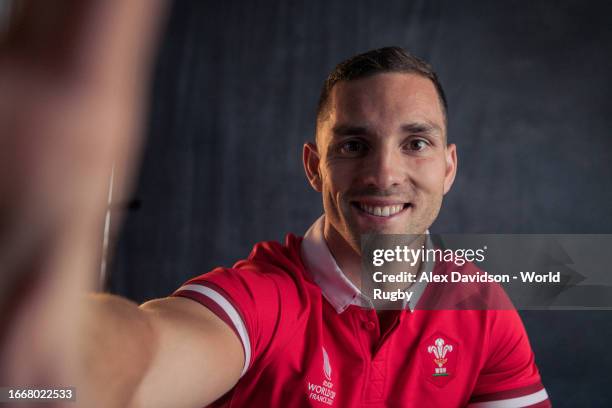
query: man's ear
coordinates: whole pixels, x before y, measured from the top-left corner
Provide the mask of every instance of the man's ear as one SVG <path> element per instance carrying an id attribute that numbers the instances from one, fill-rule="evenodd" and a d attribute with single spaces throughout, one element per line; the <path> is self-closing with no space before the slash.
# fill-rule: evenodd
<path id="1" fill-rule="evenodd" d="M 446 149 L 446 171 L 444 181 L 444 194 L 446 194 L 450 189 L 454 181 L 456 175 L 458 162 L 457 156 L 456 145 L 454 144 L 449 144 Z"/>
<path id="2" fill-rule="evenodd" d="M 315 191 L 320 192 L 322 191 L 322 183 L 320 174 L 319 170 L 320 158 L 318 150 L 316 144 L 310 142 L 306 142 L 303 147 L 303 163 L 306 175 L 308 179 L 310 184 Z"/>

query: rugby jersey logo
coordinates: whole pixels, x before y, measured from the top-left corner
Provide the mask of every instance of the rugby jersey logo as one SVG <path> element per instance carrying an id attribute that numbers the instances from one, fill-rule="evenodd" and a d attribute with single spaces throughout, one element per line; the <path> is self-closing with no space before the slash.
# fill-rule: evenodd
<path id="1" fill-rule="evenodd" d="M 334 385 L 331 379 L 332 374 L 332 370 L 329 356 L 325 348 L 321 346 L 322 356 L 322 370 L 323 376 L 321 377 L 322 381 L 307 381 L 307 391 L 309 399 L 331 406 L 333 403 L 336 396 L 336 392 L 334 389 Z"/>
<path id="2" fill-rule="evenodd" d="M 435 368 L 435 372 L 432 376 L 446 376 L 450 375 L 446 372 L 446 367 L 444 367 L 448 360 L 449 359 L 445 358 L 447 353 L 453 351 L 453 346 L 446 344 L 443 338 L 437 338 L 435 341 L 435 345 L 428 346 L 428 353 L 433 353 L 435 357 L 434 360 L 438 367 Z"/>
<path id="3" fill-rule="evenodd" d="M 453 339 L 439 332 L 437 332 L 425 339 L 420 346 L 422 373 L 425 378 L 437 386 L 444 386 L 453 379 L 456 375 L 457 364 L 459 352 L 459 343 Z"/>

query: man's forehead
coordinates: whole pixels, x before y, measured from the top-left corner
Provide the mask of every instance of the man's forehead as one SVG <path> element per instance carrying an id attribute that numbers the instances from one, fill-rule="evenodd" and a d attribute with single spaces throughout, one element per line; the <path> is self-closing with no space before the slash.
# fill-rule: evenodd
<path id="1" fill-rule="evenodd" d="M 388 125 L 402 126 L 407 123 L 428 123 L 435 127 L 444 128 L 444 116 L 438 95 L 434 85 L 430 80 L 419 75 L 408 73 L 385 73 L 350 81 L 341 81 L 331 90 L 328 123 L 331 129 L 339 125 L 369 126 Z"/>

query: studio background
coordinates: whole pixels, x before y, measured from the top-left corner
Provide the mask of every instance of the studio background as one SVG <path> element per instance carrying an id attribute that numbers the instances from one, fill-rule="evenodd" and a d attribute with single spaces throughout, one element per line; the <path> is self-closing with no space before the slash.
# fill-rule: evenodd
<path id="1" fill-rule="evenodd" d="M 323 80 L 336 63 L 357 53 L 382 46 L 399 45 L 432 63 L 441 79 L 449 101 L 449 140 L 458 145 L 459 165 L 457 178 L 431 231 L 469 233 L 612 233 L 612 79 L 612 44 L 611 3 L 572 1 L 344 1 L 180 1 L 174 3 L 159 53 L 152 88 L 146 146 L 130 210 L 125 202 L 114 205 L 114 220 L 122 211 L 126 217 L 110 269 L 109 290 L 139 302 L 168 295 L 187 279 L 221 265 L 229 266 L 249 253 L 255 241 L 282 240 L 287 232 L 302 234 L 322 212 L 320 196 L 308 187 L 301 163 L 302 143 L 314 137 L 315 107 Z M 612 354 L 607 350 L 612 336 L 612 311 L 521 311 L 546 388 L 555 407 L 604 407 L 612 402 Z"/>

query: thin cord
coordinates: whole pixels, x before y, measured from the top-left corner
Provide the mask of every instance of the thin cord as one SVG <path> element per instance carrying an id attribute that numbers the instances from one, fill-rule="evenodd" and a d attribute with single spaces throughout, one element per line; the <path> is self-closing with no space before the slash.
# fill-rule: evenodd
<path id="1" fill-rule="evenodd" d="M 111 172 L 109 185 L 107 207 L 104 227 L 103 238 L 102 253 L 100 269 L 99 289 L 104 290 L 106 285 L 107 272 L 107 264 L 108 250 L 110 230 L 111 214 L 111 208 L 113 192 L 114 176 L 114 172 L 115 167 L 114 163 Z"/>

